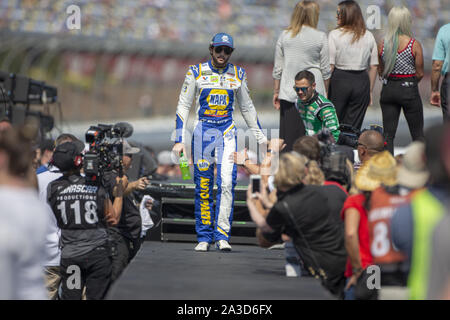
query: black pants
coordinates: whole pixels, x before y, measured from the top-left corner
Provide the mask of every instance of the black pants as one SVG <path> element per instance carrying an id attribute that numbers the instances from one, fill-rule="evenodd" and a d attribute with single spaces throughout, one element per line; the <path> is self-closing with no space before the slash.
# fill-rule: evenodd
<path id="1" fill-rule="evenodd" d="M 108 229 L 109 237 L 111 243 L 112 251 L 112 264 L 111 283 L 115 282 L 120 276 L 124 270 L 127 266 L 129 261 L 129 248 L 125 238 L 121 234 L 118 230 L 114 229 Z"/>
<path id="2" fill-rule="evenodd" d="M 305 135 L 305 129 L 304 124 L 297 109 L 296 108 L 294 103 L 283 100 L 280 100 L 280 132 L 279 137 L 284 140 L 286 146 L 283 152 L 288 152 L 292 151 L 293 145 L 295 141 L 300 137 Z"/>
<path id="3" fill-rule="evenodd" d="M 61 295 L 61 300 L 81 300 L 83 287 L 86 286 L 86 300 L 96 300 L 103 299 L 109 287 L 111 278 L 111 260 L 110 251 L 107 246 L 100 246 L 93 250 L 87 254 L 71 258 L 61 259 L 60 272 L 61 270 L 61 286 L 62 290 Z"/>
<path id="4" fill-rule="evenodd" d="M 443 112 L 443 116 L 444 120 L 450 120 L 450 112 L 448 104 L 448 96 L 450 89 L 449 83 L 450 73 L 446 73 L 442 82 L 441 87 L 440 93 L 441 95 L 441 107 Z"/>
<path id="5" fill-rule="evenodd" d="M 126 239 L 127 243 L 128 243 L 129 253 L 128 262 L 132 262 L 130 261 L 134 258 L 141 247 L 143 240 L 139 239 Z"/>
<path id="6" fill-rule="evenodd" d="M 380 102 L 383 120 L 384 133 L 387 144 L 387 148 L 393 155 L 394 141 L 398 125 L 400 114 L 402 109 L 408 124 L 410 133 L 413 140 L 423 140 L 424 135 L 423 130 L 424 125 L 423 108 L 422 101 L 419 93 L 417 80 L 414 78 L 407 80 L 389 80 L 383 85 L 381 93 Z"/>
<path id="7" fill-rule="evenodd" d="M 141 243 L 140 239 L 130 239 L 121 234 L 118 230 L 114 229 L 108 229 L 109 237 L 111 243 L 112 251 L 112 269 L 111 282 L 114 282 L 118 279 L 129 263 L 135 256 L 141 247 Z"/>
<path id="8" fill-rule="evenodd" d="M 334 104 L 338 118 L 340 124 L 345 124 L 350 125 L 360 130 L 364 119 L 367 108 L 370 103 L 370 82 L 368 74 L 366 70 L 360 71 L 351 71 L 336 69 L 335 68 L 331 77 L 328 96 L 329 100 Z"/>

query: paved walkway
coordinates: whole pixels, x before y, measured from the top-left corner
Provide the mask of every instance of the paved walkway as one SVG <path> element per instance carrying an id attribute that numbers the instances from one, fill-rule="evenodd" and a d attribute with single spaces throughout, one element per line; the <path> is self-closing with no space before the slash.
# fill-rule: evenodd
<path id="1" fill-rule="evenodd" d="M 226 253 L 220 252 L 213 249 L 208 252 L 200 253 L 193 251 L 195 243 L 183 243 L 146 241 L 136 257 L 124 272 L 121 277 L 111 289 L 108 298 L 115 299 L 211 300 L 249 300 L 332 299 L 331 295 L 323 288 L 318 281 L 310 277 L 294 278 L 286 278 L 284 268 L 284 250 L 269 250 L 249 245 L 233 245 L 233 251 Z"/>

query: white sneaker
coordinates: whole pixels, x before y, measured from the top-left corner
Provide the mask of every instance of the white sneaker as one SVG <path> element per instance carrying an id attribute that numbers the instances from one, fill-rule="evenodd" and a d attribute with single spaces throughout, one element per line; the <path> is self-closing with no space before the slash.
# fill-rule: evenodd
<path id="1" fill-rule="evenodd" d="M 275 244 L 268 248 L 268 250 L 281 250 L 285 249 L 285 242 L 284 242 L 280 244 Z"/>
<path id="2" fill-rule="evenodd" d="M 220 241 L 216 242 L 216 246 L 219 250 L 224 251 L 231 251 L 232 248 L 231 247 L 227 241 L 225 240 L 218 240 Z"/>
<path id="3" fill-rule="evenodd" d="M 195 251 L 201 252 L 205 252 L 208 251 L 209 247 L 209 243 L 207 242 L 199 242 L 195 248 Z"/>
<path id="4" fill-rule="evenodd" d="M 301 275 L 301 270 L 299 265 L 290 263 L 286 263 L 285 268 L 287 278 L 288 277 L 300 277 Z"/>

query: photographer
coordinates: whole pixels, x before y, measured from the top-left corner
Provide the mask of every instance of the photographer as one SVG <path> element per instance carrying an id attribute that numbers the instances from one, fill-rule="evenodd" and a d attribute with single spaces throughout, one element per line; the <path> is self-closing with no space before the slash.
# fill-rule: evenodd
<path id="1" fill-rule="evenodd" d="M 252 219 L 262 231 L 262 236 L 267 241 L 260 241 L 261 246 L 278 242 L 283 232 L 290 237 L 306 268 L 312 275 L 322 280 L 322 284 L 334 295 L 342 297 L 345 280 L 344 275 L 345 265 L 347 256 L 344 245 L 344 236 L 343 231 L 330 217 L 329 209 L 326 198 L 320 186 L 306 185 L 305 181 L 309 167 L 316 166 L 315 161 L 309 161 L 304 157 L 294 152 L 281 155 L 279 169 L 275 177 L 275 182 L 277 189 L 277 202 L 272 206 L 268 215 L 264 217 L 256 205 L 257 200 L 261 196 L 258 193 L 253 197 L 250 187 L 247 196 L 247 204 Z"/>
<path id="2" fill-rule="evenodd" d="M 131 260 L 135 255 L 139 249 L 141 244 L 140 238 L 141 234 L 142 221 L 139 209 L 139 205 L 132 191 L 138 190 L 142 190 L 149 184 L 149 180 L 145 176 L 135 181 L 129 183 L 124 193 L 122 214 L 118 223 L 116 226 L 108 228 L 108 232 L 113 251 L 112 260 L 112 282 L 118 279 L 121 274 Z M 123 156 L 122 160 L 124 174 L 130 169 L 133 155 L 139 153 L 140 149 L 133 147 L 125 140 L 123 142 Z M 113 170 L 104 174 L 102 182 L 109 194 L 114 194 L 115 182 L 119 175 L 118 171 Z"/>
<path id="3" fill-rule="evenodd" d="M 100 184 L 88 183 L 86 178 L 80 175 L 82 164 L 82 152 L 85 145 L 79 141 L 63 143 L 55 149 L 52 161 L 53 165 L 60 169 L 63 176 L 49 184 L 47 193 L 48 201 L 56 218 L 58 226 L 61 230 L 61 292 L 61 300 L 74 300 L 81 299 L 83 286 L 86 286 L 86 296 L 88 300 L 102 299 L 107 291 L 110 284 L 111 274 L 111 260 L 106 225 L 116 225 L 120 219 L 123 193 L 127 185 L 127 178 L 116 179 L 115 199 L 113 205 L 106 191 Z"/>

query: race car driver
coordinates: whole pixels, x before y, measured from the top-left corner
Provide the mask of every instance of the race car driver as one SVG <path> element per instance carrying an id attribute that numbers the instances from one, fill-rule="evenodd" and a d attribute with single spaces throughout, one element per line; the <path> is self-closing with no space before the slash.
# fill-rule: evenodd
<path id="1" fill-rule="evenodd" d="M 336 113 L 335 108 L 332 102 L 317 92 L 314 87 L 316 87 L 314 74 L 305 70 L 299 72 L 296 76 L 294 89 L 297 93 L 298 98 L 296 104 L 306 129 L 306 135 L 311 136 L 315 135 L 323 129 L 327 128 L 332 134 L 337 144 L 340 136 L 338 119 Z"/>
<path id="2" fill-rule="evenodd" d="M 232 114 L 236 104 L 240 106 L 242 116 L 259 144 L 267 144 L 267 139 L 261 129 L 253 103 L 250 97 L 245 70 L 228 62 L 234 49 L 233 38 L 225 33 L 218 33 L 213 38 L 209 47 L 211 58 L 208 62 L 192 65 L 188 69 L 178 102 L 176 117 L 176 137 L 173 152 L 178 155 L 182 152 L 186 155 L 185 141 L 187 123 L 190 107 L 195 97 L 196 111 L 196 118 L 191 146 L 192 150 L 194 167 L 196 228 L 198 243 L 194 250 L 199 251 L 208 251 L 210 244 L 214 241 L 217 248 L 222 251 L 230 251 L 231 247 L 228 242 L 230 236 L 233 213 L 234 189 L 236 182 L 237 168 L 230 156 L 236 151 L 236 130 Z M 217 167 L 217 187 L 216 206 L 214 211 L 213 205 L 214 167 L 215 163 Z"/>

